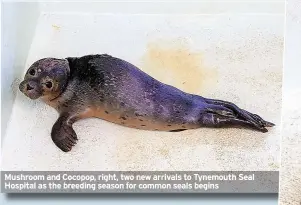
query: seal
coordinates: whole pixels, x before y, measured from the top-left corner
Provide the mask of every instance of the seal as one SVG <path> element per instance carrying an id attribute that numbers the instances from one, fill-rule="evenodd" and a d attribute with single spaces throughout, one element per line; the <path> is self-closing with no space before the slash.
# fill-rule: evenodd
<path id="1" fill-rule="evenodd" d="M 229 127 L 233 127 L 248 128 L 264 132 L 268 131 L 266 127 L 273 127 L 273 123 L 263 120 L 259 115 L 251 113 L 230 102 L 208 98 L 184 92 L 172 86 L 162 83 L 148 75 L 127 61 L 105 54 L 100 55 L 88 55 L 80 57 L 68 57 L 63 59 L 51 58 L 43 58 L 33 63 L 26 72 L 24 79 L 19 86 L 20 91 L 32 99 L 40 99 L 58 111 L 59 116 L 52 128 L 51 137 L 56 146 L 65 152 L 69 152 L 77 142 L 77 136 L 72 126 L 77 121 L 81 119 L 94 117 L 125 126 L 138 129 L 175 132 L 204 127 L 214 128 Z"/>

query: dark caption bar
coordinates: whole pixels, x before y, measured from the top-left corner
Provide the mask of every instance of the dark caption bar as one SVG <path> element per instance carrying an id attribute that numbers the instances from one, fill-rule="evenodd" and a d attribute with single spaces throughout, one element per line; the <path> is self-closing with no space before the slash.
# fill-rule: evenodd
<path id="1" fill-rule="evenodd" d="M 88 193 L 278 193 L 279 179 L 279 171 L 245 171 L 241 172 L 237 171 L 198 171 L 193 172 L 159 171 L 114 171 L 96 172 L 76 171 L 72 172 L 52 171 L 36 171 L 32 172 L 28 171 L 1 171 L 1 193 L 71 193 L 75 192 Z"/>

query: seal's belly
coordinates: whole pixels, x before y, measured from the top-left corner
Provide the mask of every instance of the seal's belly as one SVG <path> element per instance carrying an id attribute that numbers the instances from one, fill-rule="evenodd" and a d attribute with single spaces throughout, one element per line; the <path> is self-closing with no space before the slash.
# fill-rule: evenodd
<path id="1" fill-rule="evenodd" d="M 151 117 L 147 116 L 138 116 L 133 113 L 123 112 L 120 110 L 111 110 L 107 109 L 103 106 L 99 107 L 94 107 L 86 108 L 86 110 L 80 114 L 80 118 L 84 119 L 85 118 L 95 117 L 98 118 L 117 124 L 128 127 L 139 129 L 147 130 L 168 131 L 182 131 L 188 129 L 200 128 L 198 127 L 200 126 L 194 123 L 188 123 L 184 122 L 180 123 L 175 123 L 165 122 L 161 120 L 155 119 Z"/>

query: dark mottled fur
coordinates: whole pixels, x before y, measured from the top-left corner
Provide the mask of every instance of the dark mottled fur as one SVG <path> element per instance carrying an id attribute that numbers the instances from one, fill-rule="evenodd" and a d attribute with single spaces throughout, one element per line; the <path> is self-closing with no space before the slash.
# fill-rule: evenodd
<path id="1" fill-rule="evenodd" d="M 235 126 L 255 129 L 263 132 L 267 132 L 266 127 L 273 126 L 273 124 L 264 120 L 256 114 L 253 114 L 239 108 L 232 103 L 218 100 L 209 99 L 199 96 L 186 93 L 172 86 L 164 84 L 146 74 L 133 65 L 123 60 L 105 54 L 101 55 L 89 55 L 77 58 L 56 59 L 52 58 L 42 59 L 34 63 L 28 70 L 24 80 L 20 85 L 20 90 L 29 97 L 33 99 L 40 97 L 48 104 L 56 109 L 61 114 L 57 121 L 53 126 L 51 135 L 54 142 L 62 151 L 70 151 L 72 147 L 77 141 L 77 137 L 72 127 L 73 123 L 80 119 L 88 117 L 97 117 L 126 126 L 142 129 L 157 130 L 176 132 L 202 127 L 233 127 Z M 53 87 L 48 89 L 50 79 Z M 30 75 L 35 72 L 32 70 L 36 70 L 35 75 Z"/>

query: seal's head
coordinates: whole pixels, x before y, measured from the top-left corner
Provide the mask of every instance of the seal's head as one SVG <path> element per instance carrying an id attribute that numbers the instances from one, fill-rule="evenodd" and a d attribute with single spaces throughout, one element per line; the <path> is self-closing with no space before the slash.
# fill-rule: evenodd
<path id="1" fill-rule="evenodd" d="M 43 98 L 43 99 L 51 101 L 57 97 L 62 93 L 68 82 L 69 72 L 70 74 L 70 69 L 68 61 L 65 59 L 48 58 L 44 58 L 37 61 L 30 66 L 25 75 L 24 80 L 20 83 L 19 88 L 21 92 L 31 99 Z"/>

